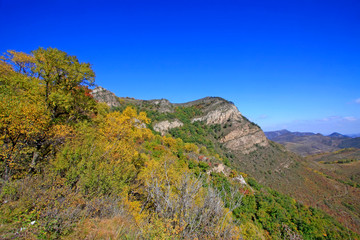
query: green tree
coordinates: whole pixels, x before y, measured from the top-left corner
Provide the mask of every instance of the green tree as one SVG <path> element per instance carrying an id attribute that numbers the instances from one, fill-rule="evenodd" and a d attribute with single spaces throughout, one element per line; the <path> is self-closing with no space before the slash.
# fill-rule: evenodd
<path id="1" fill-rule="evenodd" d="M 95 75 L 89 63 L 80 63 L 76 56 L 71 56 L 66 53 L 55 48 L 50 48 L 46 49 L 40 48 L 32 52 L 35 59 L 35 64 L 32 70 L 37 77 L 42 81 L 45 87 L 45 101 L 52 114 L 53 119 L 73 120 L 82 117 L 92 109 L 86 109 L 86 105 L 91 99 L 87 87 L 94 85 Z"/>

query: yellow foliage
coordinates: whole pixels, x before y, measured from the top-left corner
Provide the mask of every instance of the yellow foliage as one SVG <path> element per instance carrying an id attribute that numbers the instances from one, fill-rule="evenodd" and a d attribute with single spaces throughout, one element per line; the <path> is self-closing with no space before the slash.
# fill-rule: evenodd
<path id="1" fill-rule="evenodd" d="M 50 120 L 50 116 L 39 94 L 41 91 L 41 87 L 36 79 L 13 72 L 7 76 L 1 75 L 0 94 L 0 158 L 4 160 L 3 167 L 5 171 L 5 178 L 20 170 L 25 170 L 29 165 L 29 160 L 28 156 L 36 149 L 35 140 L 46 135 Z"/>
<path id="2" fill-rule="evenodd" d="M 9 50 L 6 52 L 8 52 L 6 56 L 3 58 L 12 64 L 17 72 L 27 74 L 34 75 L 32 74 L 31 73 L 31 68 L 34 67 L 35 63 L 35 59 L 34 56 L 31 55 L 23 52 L 18 52 L 13 50 Z"/>
<path id="3" fill-rule="evenodd" d="M 125 189 L 129 181 L 134 178 L 139 170 L 147 160 L 147 156 L 138 152 L 142 142 L 153 137 L 152 131 L 142 126 L 149 121 L 144 113 L 137 114 L 135 109 L 128 107 L 122 113 L 118 112 L 109 113 L 104 116 L 99 116 L 96 121 L 99 125 L 88 124 L 84 123 L 79 125 L 74 138 L 69 140 L 56 160 L 52 162 L 56 171 L 60 172 L 67 172 L 67 176 L 69 183 L 73 184 L 75 182 L 88 194 L 108 193 L 117 194 Z"/>
<path id="4" fill-rule="evenodd" d="M 151 131 L 143 126 L 151 121 L 147 118 L 145 113 L 142 112 L 138 114 L 135 109 L 131 107 L 127 107 L 122 113 L 118 112 L 113 112 L 108 114 L 105 118 L 100 129 L 100 133 L 104 135 L 110 141 L 122 139 L 144 140 L 151 138 L 153 135 Z"/>
<path id="5" fill-rule="evenodd" d="M 245 179 L 248 175 L 246 173 L 240 172 L 240 173 Z"/>
<path id="6" fill-rule="evenodd" d="M 240 232 L 244 239 L 255 240 L 262 240 L 266 239 L 264 236 L 263 230 L 261 229 L 260 229 L 251 222 L 249 221 L 247 221 L 240 225 Z"/>
<path id="7" fill-rule="evenodd" d="M 197 153 L 199 152 L 199 148 L 193 143 L 185 143 L 184 146 L 185 151 L 189 152 L 193 152 Z"/>
<path id="8" fill-rule="evenodd" d="M 168 147 L 173 150 L 175 150 L 178 148 L 177 144 L 178 146 L 178 141 L 172 137 L 170 136 L 163 136 L 163 139 L 164 145 Z"/>

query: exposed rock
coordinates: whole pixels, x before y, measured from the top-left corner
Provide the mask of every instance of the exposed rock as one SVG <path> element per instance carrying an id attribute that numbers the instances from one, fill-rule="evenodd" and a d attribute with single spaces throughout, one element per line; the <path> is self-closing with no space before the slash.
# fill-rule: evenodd
<path id="1" fill-rule="evenodd" d="M 99 101 L 97 102 L 102 102 L 107 104 L 110 107 L 119 107 L 120 105 L 120 104 L 117 98 L 114 93 L 111 92 L 100 86 L 93 89 L 91 93 L 95 100 Z"/>
<path id="2" fill-rule="evenodd" d="M 216 163 L 215 165 L 214 163 L 214 167 L 207 171 L 208 176 L 209 175 L 213 172 L 219 173 L 223 173 L 226 176 L 228 176 L 230 171 L 230 168 L 226 167 L 224 164 L 220 163 L 221 164 Z"/>
<path id="3" fill-rule="evenodd" d="M 134 121 L 135 126 L 138 128 L 146 128 L 146 124 L 139 120 L 140 119 L 135 118 Z"/>
<path id="4" fill-rule="evenodd" d="M 170 121 L 167 120 L 156 123 L 153 127 L 154 130 L 161 133 L 163 136 L 169 130 L 173 128 L 179 127 L 183 126 L 183 123 L 177 119 L 174 119 L 176 120 L 170 122 Z"/>
<path id="5" fill-rule="evenodd" d="M 205 121 L 207 125 L 208 124 L 225 124 L 228 120 L 232 120 L 234 121 L 239 120 L 241 119 L 241 115 L 235 105 L 229 104 L 224 104 L 222 105 L 221 105 L 217 108 L 213 110 L 208 112 L 205 116 L 199 117 L 193 119 L 192 122 L 199 121 Z"/>
<path id="6" fill-rule="evenodd" d="M 192 122 L 199 121 L 204 121 L 207 125 L 220 124 L 224 130 L 224 136 L 220 140 L 221 143 L 230 150 L 239 151 L 245 154 L 249 153 L 257 149 L 257 146 L 268 147 L 268 141 L 262 130 L 255 124 L 254 124 L 241 115 L 241 114 L 234 104 L 221 98 L 206 98 L 183 104 L 186 106 L 192 106 L 194 105 L 202 107 L 204 115 L 193 119 Z"/>
<path id="7" fill-rule="evenodd" d="M 232 129 L 222 138 L 220 140 L 228 149 L 241 151 L 241 152 L 246 154 L 256 150 L 257 146 L 261 146 L 264 147 L 268 146 L 268 142 L 266 136 L 260 128 L 248 121 L 243 121 L 241 122 L 234 122 L 230 128 Z"/>
<path id="8" fill-rule="evenodd" d="M 238 175 L 238 176 L 234 178 L 232 179 L 239 182 L 243 185 L 247 185 L 247 184 L 245 180 L 242 175 Z"/>
<path id="9" fill-rule="evenodd" d="M 154 104 L 157 108 L 157 112 L 158 111 L 162 113 L 170 112 L 174 112 L 173 105 L 166 99 L 157 99 L 153 100 L 148 100 L 147 102 Z"/>
<path id="10" fill-rule="evenodd" d="M 210 170 L 213 172 L 220 173 L 224 173 L 225 175 L 225 165 L 221 164 L 219 164 Z"/>
<path id="11" fill-rule="evenodd" d="M 202 121 L 209 125 L 220 124 L 222 131 L 222 137 L 219 141 L 224 144 L 224 146 L 230 150 L 238 151 L 246 154 L 257 149 L 257 146 L 268 147 L 268 141 L 263 132 L 256 124 L 254 124 L 241 115 L 241 113 L 233 103 L 219 97 L 208 97 L 185 103 L 172 104 L 167 99 L 144 100 L 140 100 L 128 98 L 123 98 L 124 101 L 140 106 L 145 107 L 164 113 L 174 112 L 175 107 L 189 107 L 193 106 L 202 111 L 202 115 L 194 118 L 191 122 Z M 114 107 L 121 106 L 116 96 L 109 91 L 101 87 L 97 87 L 91 92 L 96 100 L 107 103 L 109 106 Z M 177 119 L 172 121 L 167 120 L 156 123 L 153 127 L 155 131 L 159 132 L 163 135 L 167 133 L 170 129 L 183 126 L 182 122 Z"/>

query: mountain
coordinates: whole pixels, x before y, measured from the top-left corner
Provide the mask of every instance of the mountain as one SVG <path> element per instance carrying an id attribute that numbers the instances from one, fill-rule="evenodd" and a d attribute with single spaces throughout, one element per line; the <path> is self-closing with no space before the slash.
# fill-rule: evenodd
<path id="1" fill-rule="evenodd" d="M 120 106 L 120 103 L 127 104 L 133 104 L 143 110 L 155 112 L 154 111 L 164 114 L 168 113 L 169 116 L 166 120 L 153 122 L 153 129 L 159 132 L 163 135 L 167 133 L 173 128 L 184 126 L 184 122 L 171 116 L 175 111 L 176 107 L 190 108 L 201 109 L 201 114 L 191 119 L 190 118 L 191 123 L 198 122 L 204 122 L 208 125 L 221 125 L 221 132 L 218 141 L 227 148 L 233 151 L 239 151 L 243 153 L 248 153 L 256 149 L 258 146 L 265 147 L 269 145 L 269 143 L 263 131 L 255 124 L 251 122 L 241 114 L 234 104 L 220 97 L 207 97 L 195 101 L 184 103 L 176 103 L 174 104 L 165 99 L 145 100 L 139 100 L 128 98 L 119 98 L 116 104 L 113 93 L 101 87 L 98 87 L 93 90 L 95 99 L 101 102 L 105 102 L 108 106 Z"/>
<path id="2" fill-rule="evenodd" d="M 265 132 L 265 135 L 271 140 L 279 143 L 284 145 L 287 149 L 303 156 L 335 151 L 344 148 L 355 147 L 359 147 L 358 140 L 352 140 L 351 137 L 335 132 L 327 136 L 318 133 L 318 134 L 306 132 L 292 132 L 285 130 L 281 130 L 279 131 Z"/>
<path id="3" fill-rule="evenodd" d="M 349 136 L 344 135 L 337 132 L 335 132 L 327 136 L 334 138 L 349 138 Z"/>
<path id="4" fill-rule="evenodd" d="M 360 137 L 355 137 L 357 138 L 352 138 L 343 140 L 339 145 L 340 148 L 360 148 Z"/>
<path id="5" fill-rule="evenodd" d="M 265 132 L 266 137 L 271 140 L 275 139 L 281 136 L 309 136 L 316 135 L 315 133 L 309 132 L 291 132 L 285 129 L 281 130 L 275 131 L 271 131 Z"/>
<path id="6" fill-rule="evenodd" d="M 254 123 L 241 114 L 233 103 L 218 97 L 208 97 L 187 103 L 170 103 L 167 99 L 147 100 L 141 100 L 130 98 L 116 98 L 121 106 L 118 110 L 124 109 L 127 105 L 134 106 L 141 111 L 145 111 L 152 121 L 149 127 L 160 134 L 182 139 L 185 142 L 194 143 L 205 146 L 212 154 L 220 154 L 226 164 L 240 172 L 246 173 L 255 178 L 258 182 L 274 189 L 282 193 L 288 194 L 301 203 L 322 209 L 356 232 L 360 227 L 359 210 L 355 210 L 356 214 L 339 201 L 331 204 L 323 200 L 336 198 L 339 190 L 342 186 L 341 182 L 330 180 L 313 167 L 313 161 L 305 159 L 296 154 L 289 151 L 280 144 L 267 139 L 264 132 Z M 323 148 L 314 152 L 330 151 L 335 148 L 331 144 L 342 139 L 311 133 L 292 133 L 286 130 L 282 130 L 277 132 L 265 133 L 271 139 L 296 140 L 305 142 L 309 139 L 314 143 L 322 142 Z M 360 200 L 360 196 L 357 195 L 358 188 L 350 187 L 357 194 L 350 195 L 351 203 Z M 345 215 L 339 214 L 335 209 L 340 209 Z"/>
<path id="7" fill-rule="evenodd" d="M 279 136 L 288 134 L 291 132 L 285 129 L 281 130 L 268 132 L 265 132 L 266 137 L 271 140 Z"/>
<path id="8" fill-rule="evenodd" d="M 359 232 L 357 179 L 355 166 L 337 169 L 342 173 L 333 176 L 311 165 L 319 163 L 331 167 L 340 164 L 357 164 L 356 153 L 342 153 L 340 160 L 320 160 L 305 159 L 288 151 L 281 145 L 267 139 L 261 129 L 241 114 L 233 103 L 218 97 L 209 97 L 186 103 L 174 104 L 165 99 L 150 100 L 146 101 L 129 98 L 120 98 L 104 88 L 88 89 L 93 85 L 95 74 L 88 63 L 81 63 L 73 56 L 54 48 L 39 48 L 30 55 L 22 52 L 10 51 L 2 57 L 0 68 L 0 103 L 2 115 L 0 119 L 0 239 L 7 239 L 355 239 L 360 239 Z M 339 189 L 346 187 L 339 195 Z"/>
<path id="9" fill-rule="evenodd" d="M 94 89 L 93 89 L 91 93 L 92 95 L 97 101 L 106 103 L 109 107 L 119 107 L 120 105 L 120 104 L 115 94 L 106 89 L 102 87 L 99 86 Z"/>

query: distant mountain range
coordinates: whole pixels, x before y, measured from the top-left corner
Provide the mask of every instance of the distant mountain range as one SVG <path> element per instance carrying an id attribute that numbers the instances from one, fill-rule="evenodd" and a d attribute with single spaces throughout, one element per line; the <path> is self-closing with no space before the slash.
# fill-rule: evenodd
<path id="1" fill-rule="evenodd" d="M 360 137 L 360 133 L 356 134 L 348 134 L 347 136 L 354 138 Z"/>
<path id="2" fill-rule="evenodd" d="M 360 137 L 353 137 L 345 135 L 335 132 L 327 136 L 323 135 L 319 133 L 305 132 L 293 132 L 283 129 L 283 130 L 264 132 L 268 139 L 284 145 L 287 149 L 291 151 L 299 154 L 303 156 L 321 153 L 335 151 L 344 148 L 360 148 Z"/>

